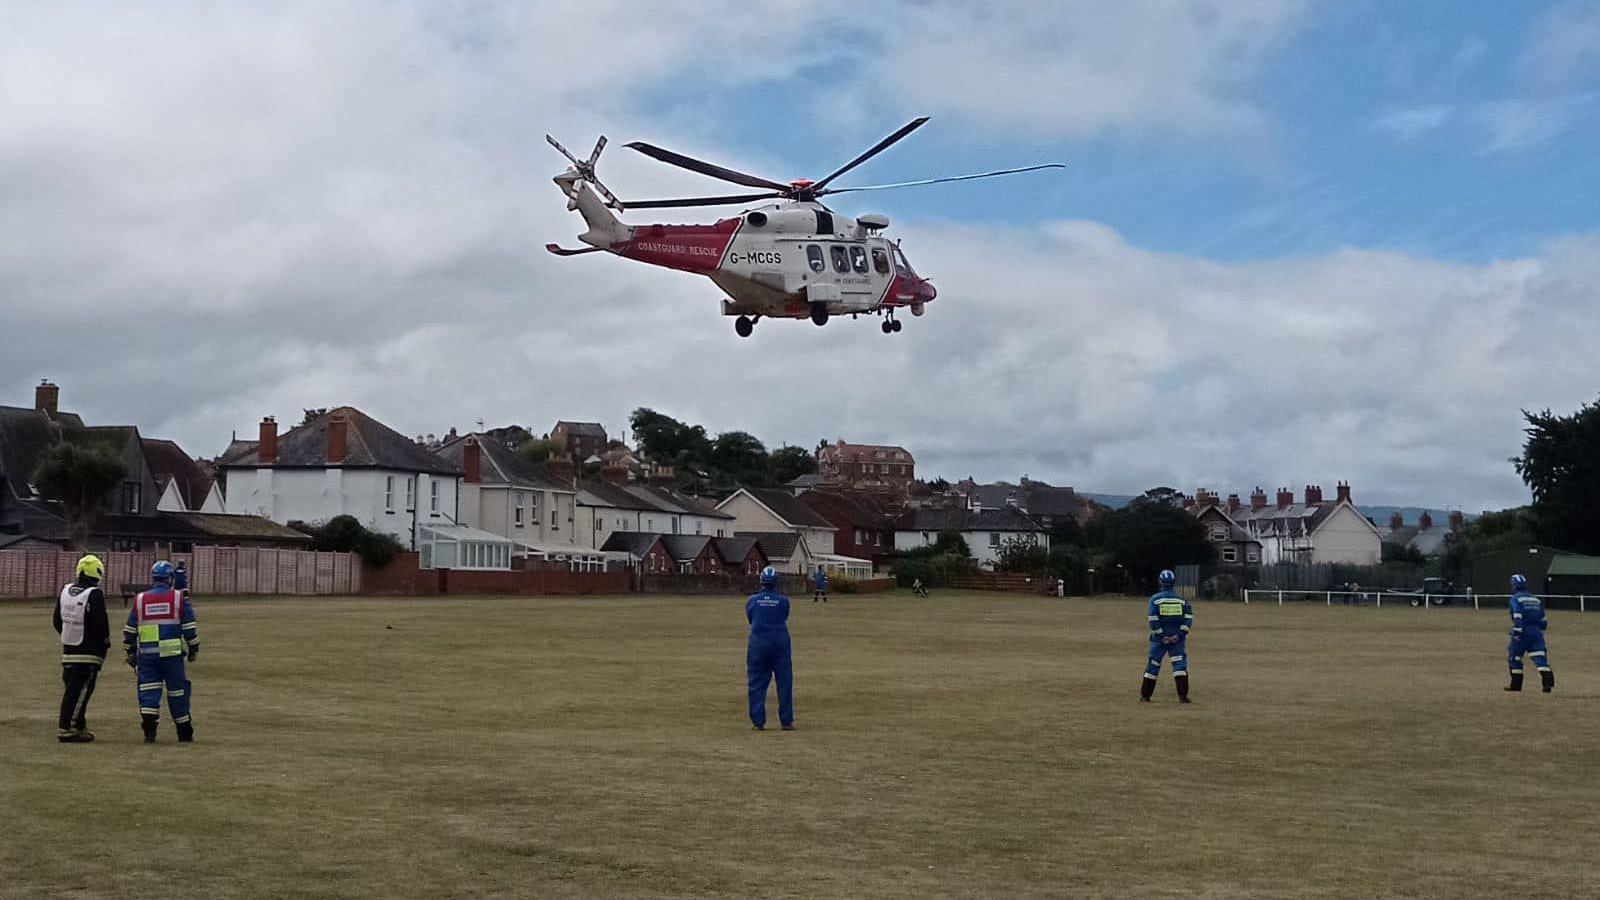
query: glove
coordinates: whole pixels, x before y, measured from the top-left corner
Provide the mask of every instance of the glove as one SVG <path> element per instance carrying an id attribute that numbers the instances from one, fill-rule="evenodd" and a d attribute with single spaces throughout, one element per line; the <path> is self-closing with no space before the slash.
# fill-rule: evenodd
<path id="1" fill-rule="evenodd" d="M 193 663 L 196 659 L 199 652 L 199 648 L 198 644 L 191 644 L 188 648 L 187 657 L 187 661 Z"/>

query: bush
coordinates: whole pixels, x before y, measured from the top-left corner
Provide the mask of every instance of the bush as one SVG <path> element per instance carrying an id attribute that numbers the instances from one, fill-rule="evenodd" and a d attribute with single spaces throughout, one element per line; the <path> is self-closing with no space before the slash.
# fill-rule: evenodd
<path id="1" fill-rule="evenodd" d="M 830 590 L 840 593 L 857 593 L 859 589 L 859 584 L 856 578 L 848 574 L 840 573 L 830 575 L 827 583 Z"/>
<path id="2" fill-rule="evenodd" d="M 395 537 L 386 533 L 370 530 L 354 517 L 349 515 L 339 515 L 324 523 L 310 524 L 298 521 L 288 522 L 289 526 L 312 537 L 311 550 L 329 552 L 353 552 L 369 565 L 380 567 L 387 565 L 403 547 Z"/>

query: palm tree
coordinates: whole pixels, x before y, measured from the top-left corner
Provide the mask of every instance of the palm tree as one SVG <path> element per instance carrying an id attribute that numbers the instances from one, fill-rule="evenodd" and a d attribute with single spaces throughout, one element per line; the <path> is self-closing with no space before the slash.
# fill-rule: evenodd
<path id="1" fill-rule="evenodd" d="M 32 483 L 41 496 L 61 502 L 65 508 L 70 525 L 70 537 L 75 548 L 86 549 L 89 535 L 109 495 L 126 478 L 126 467 L 118 454 L 106 447 L 82 445 L 61 441 L 45 450 L 33 473 Z"/>

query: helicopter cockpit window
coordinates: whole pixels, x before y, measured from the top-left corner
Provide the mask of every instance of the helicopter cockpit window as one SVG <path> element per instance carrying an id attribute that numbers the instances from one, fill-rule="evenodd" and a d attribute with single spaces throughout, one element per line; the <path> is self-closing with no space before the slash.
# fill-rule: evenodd
<path id="1" fill-rule="evenodd" d="M 867 253 L 864 247 L 857 245 L 852 245 L 850 248 L 852 263 L 855 272 L 864 274 L 868 272 Z"/>
<path id="2" fill-rule="evenodd" d="M 846 247 L 839 245 L 831 245 L 829 249 L 835 271 L 841 273 L 846 273 L 850 272 L 850 268 L 849 255 Z"/>
<path id="3" fill-rule="evenodd" d="M 826 267 L 823 251 L 821 246 L 816 244 L 807 245 L 806 251 L 809 265 L 812 271 L 819 273 L 823 272 Z"/>
<path id="4" fill-rule="evenodd" d="M 875 270 L 880 274 L 888 274 L 890 270 L 890 266 L 887 254 L 881 248 L 874 248 L 872 251 L 872 257 Z"/>

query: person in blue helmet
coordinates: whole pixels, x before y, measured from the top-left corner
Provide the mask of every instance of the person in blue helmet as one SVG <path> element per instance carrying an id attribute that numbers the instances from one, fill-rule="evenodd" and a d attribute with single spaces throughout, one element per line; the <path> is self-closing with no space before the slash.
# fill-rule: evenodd
<path id="1" fill-rule="evenodd" d="M 783 730 L 794 730 L 794 718 L 792 692 L 793 676 L 790 638 L 786 624 L 790 609 L 790 600 L 778 590 L 779 576 L 774 567 L 768 566 L 761 571 L 761 590 L 747 599 L 746 612 L 750 630 L 747 652 L 747 676 L 750 719 L 755 730 L 764 730 L 766 721 L 766 696 L 769 682 L 776 678 L 780 723 Z"/>
<path id="2" fill-rule="evenodd" d="M 1543 693 L 1552 692 L 1554 685 L 1554 675 L 1549 663 L 1545 635 L 1548 625 L 1548 620 L 1541 600 L 1529 591 L 1526 576 L 1515 573 L 1511 579 L 1512 594 L 1508 600 L 1512 623 L 1508 648 L 1508 666 L 1510 674 L 1510 683 L 1504 690 L 1519 693 L 1523 687 L 1523 655 L 1530 657 L 1540 675 Z"/>
<path id="3" fill-rule="evenodd" d="M 824 603 L 828 602 L 827 585 L 827 574 L 823 566 L 819 565 L 816 570 L 813 576 L 814 595 L 813 600 L 814 603 L 819 600 Z"/>
<path id="4" fill-rule="evenodd" d="M 163 687 L 180 742 L 190 742 L 194 739 L 190 707 L 190 682 L 186 679 L 185 661 L 194 662 L 200 648 L 195 614 L 185 592 L 174 588 L 175 569 L 170 562 L 161 559 L 151 569 L 152 588 L 135 596 L 124 631 L 124 643 L 128 665 L 136 670 L 139 705 L 145 743 L 155 743 Z"/>
<path id="5" fill-rule="evenodd" d="M 1170 656 L 1172 671 L 1180 703 L 1190 703 L 1187 664 L 1186 640 L 1193 625 L 1193 614 L 1191 605 L 1173 590 L 1176 580 L 1175 574 L 1170 569 L 1161 571 L 1158 578 L 1161 589 L 1151 597 L 1148 605 L 1149 647 L 1147 666 L 1141 686 L 1141 701 L 1149 703 L 1155 690 L 1163 657 Z"/>

